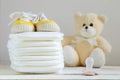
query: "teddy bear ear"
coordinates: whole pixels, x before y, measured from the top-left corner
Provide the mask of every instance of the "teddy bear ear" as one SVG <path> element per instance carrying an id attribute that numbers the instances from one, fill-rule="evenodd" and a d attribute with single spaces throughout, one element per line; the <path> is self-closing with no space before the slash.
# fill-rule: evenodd
<path id="1" fill-rule="evenodd" d="M 106 16 L 104 16 L 100 15 L 99 17 L 98 15 L 98 19 L 103 23 L 106 23 L 107 19 Z"/>
<path id="2" fill-rule="evenodd" d="M 77 22 L 80 18 L 82 14 L 79 12 L 77 12 L 74 17 L 75 17 L 75 19 Z"/>

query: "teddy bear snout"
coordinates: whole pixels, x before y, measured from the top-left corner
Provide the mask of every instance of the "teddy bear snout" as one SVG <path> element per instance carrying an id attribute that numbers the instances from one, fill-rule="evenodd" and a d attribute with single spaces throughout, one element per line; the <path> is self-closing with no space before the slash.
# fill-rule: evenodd
<path id="1" fill-rule="evenodd" d="M 85 29 L 88 29 L 88 26 L 86 26 Z"/>

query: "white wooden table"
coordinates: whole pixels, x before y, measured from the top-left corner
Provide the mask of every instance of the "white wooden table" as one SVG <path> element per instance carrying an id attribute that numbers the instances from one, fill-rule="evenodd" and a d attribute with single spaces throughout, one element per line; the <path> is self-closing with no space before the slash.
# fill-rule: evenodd
<path id="1" fill-rule="evenodd" d="M 75 79 L 73 80 L 78 79 L 83 79 L 81 80 L 86 79 L 118 79 L 120 80 L 120 67 L 110 66 L 106 66 L 102 68 L 98 69 L 95 69 L 95 71 L 99 74 L 95 76 L 86 76 L 82 75 L 82 71 L 83 67 L 65 67 L 60 73 L 56 74 L 28 74 L 18 73 L 14 71 L 7 65 L 0 65 L 0 79 L 4 79 L 8 80 L 9 79 L 13 79 L 11 80 L 15 79 L 24 80 L 22 79 L 27 80 L 33 79 L 31 80 L 36 79 L 43 79 L 41 80 L 45 79 L 49 80 L 48 79 L 54 80 L 53 79 L 59 80 L 57 79 L 67 79 L 65 80 L 73 79 L 71 80 Z"/>

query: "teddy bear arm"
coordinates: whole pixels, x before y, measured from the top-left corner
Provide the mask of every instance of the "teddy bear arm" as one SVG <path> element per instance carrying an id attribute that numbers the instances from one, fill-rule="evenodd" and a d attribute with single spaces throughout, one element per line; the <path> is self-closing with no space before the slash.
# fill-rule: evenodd
<path id="1" fill-rule="evenodd" d="M 62 43 L 63 46 L 70 45 L 71 45 L 75 39 L 75 36 L 64 36 L 64 41 L 63 39 Z"/>
<path id="2" fill-rule="evenodd" d="M 111 52 L 112 47 L 111 46 L 107 40 L 106 40 L 102 37 L 97 37 L 97 43 L 99 48 L 100 48 L 105 52 L 103 53 Z"/>

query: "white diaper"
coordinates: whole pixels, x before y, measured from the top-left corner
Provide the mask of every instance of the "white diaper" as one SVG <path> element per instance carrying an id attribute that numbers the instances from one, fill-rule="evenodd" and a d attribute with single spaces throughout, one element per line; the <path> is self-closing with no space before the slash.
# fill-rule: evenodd
<path id="1" fill-rule="evenodd" d="M 10 58 L 12 61 L 15 60 L 24 60 L 37 61 L 37 60 L 44 61 L 52 60 L 63 59 L 63 55 L 58 56 L 60 55 L 56 56 L 16 56 L 11 54 L 10 57 Z"/>
<path id="2" fill-rule="evenodd" d="M 10 34 L 9 38 L 11 39 L 18 40 L 63 40 L 63 34 L 58 32 L 32 32 L 34 33 L 30 32 L 24 32 L 26 33 L 14 34 Z"/>
<path id="3" fill-rule="evenodd" d="M 42 67 L 38 66 L 34 67 L 30 66 L 23 66 L 25 67 L 21 66 L 23 67 L 12 65 L 11 64 L 11 68 L 15 70 L 15 71 L 29 73 L 56 73 L 62 70 L 64 66 L 64 63 L 54 66 Z"/>
<path id="4" fill-rule="evenodd" d="M 62 63 L 64 63 L 63 59 L 57 59 L 55 60 L 42 61 L 28 61 L 30 60 L 26 61 L 28 60 L 23 61 L 22 59 L 22 61 L 18 60 L 17 61 L 15 60 L 11 62 L 12 65 L 19 66 L 34 66 L 32 67 L 38 66 L 42 67 L 45 66 L 43 67 L 49 66 L 53 66 L 58 65 Z"/>
<path id="5" fill-rule="evenodd" d="M 46 52 L 52 52 L 61 51 L 62 50 L 62 46 L 56 47 L 37 47 L 23 48 L 16 48 L 9 46 L 8 48 L 10 52 L 14 52 L 18 53 L 16 52 L 23 53 L 33 53 Z"/>
<path id="6" fill-rule="evenodd" d="M 42 41 L 43 42 L 37 41 L 32 42 L 30 41 L 21 41 L 9 40 L 8 42 L 8 46 L 12 45 L 13 46 L 17 48 L 20 47 L 24 48 L 22 47 L 53 47 L 60 46 L 61 45 L 61 41 L 52 41 L 48 42 Z"/>
<path id="7" fill-rule="evenodd" d="M 62 54 L 63 56 L 63 51 L 61 50 L 62 51 L 50 52 L 44 52 L 32 53 L 22 53 L 18 52 L 16 53 L 15 51 L 11 51 L 11 53 L 9 50 L 9 54 L 17 56 L 57 56 Z"/>

